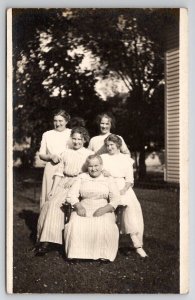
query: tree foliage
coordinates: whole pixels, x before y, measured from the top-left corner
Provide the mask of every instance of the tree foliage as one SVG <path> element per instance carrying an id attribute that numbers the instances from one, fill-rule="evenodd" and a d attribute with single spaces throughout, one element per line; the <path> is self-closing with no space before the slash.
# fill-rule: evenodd
<path id="1" fill-rule="evenodd" d="M 119 124 L 129 124 L 128 129 L 124 131 L 125 126 L 121 129 L 121 133 L 126 139 L 133 149 L 140 151 L 140 176 L 144 176 L 146 171 L 145 164 L 145 146 L 153 140 L 157 144 L 163 146 L 164 124 L 164 90 L 162 86 L 164 83 L 164 69 L 165 33 L 162 29 L 165 23 L 168 25 L 177 26 L 177 16 L 175 10 L 170 11 L 166 10 L 141 9 L 128 10 L 130 9 L 115 9 L 109 10 L 103 9 L 99 10 L 89 10 L 75 11 L 74 13 L 79 15 L 79 18 L 73 17 L 73 21 L 76 25 L 78 38 L 81 43 L 85 45 L 86 49 L 90 49 L 95 56 L 99 57 L 102 63 L 99 71 L 101 76 L 108 77 L 113 73 L 117 76 L 122 79 L 128 91 L 128 97 L 122 99 L 119 94 L 116 104 L 116 97 L 114 97 L 115 107 L 112 100 L 112 108 L 120 116 L 119 120 Z M 78 22 L 83 25 L 78 27 Z"/>
<path id="2" fill-rule="evenodd" d="M 144 149 L 152 140 L 158 147 L 163 147 L 164 125 L 164 56 L 166 36 L 166 30 L 163 30 L 165 23 L 171 26 L 178 26 L 178 10 L 170 9 L 54 9 L 40 9 L 22 10 L 14 9 L 13 32 L 14 54 L 13 62 L 14 68 L 14 105 L 15 137 L 31 136 L 36 147 L 43 131 L 50 128 L 49 116 L 54 108 L 63 107 L 74 116 L 80 116 L 86 119 L 88 127 L 93 135 L 95 131 L 93 121 L 96 114 L 104 110 L 112 110 L 116 116 L 118 125 L 117 132 L 122 135 L 133 150 L 140 151 L 140 167 L 143 176 L 145 172 L 145 158 Z M 126 87 L 126 93 L 118 93 L 104 101 L 98 96 L 95 85 L 99 78 L 107 79 L 114 77 L 123 82 Z M 87 52 L 94 58 L 94 65 L 89 68 L 80 66 Z"/>

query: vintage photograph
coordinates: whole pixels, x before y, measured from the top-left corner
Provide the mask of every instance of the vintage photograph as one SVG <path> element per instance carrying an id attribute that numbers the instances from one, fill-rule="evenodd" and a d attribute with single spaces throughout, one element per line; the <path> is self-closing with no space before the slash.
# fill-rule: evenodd
<path id="1" fill-rule="evenodd" d="M 8 92 L 8 147 L 7 240 L 7 292 L 12 293 L 109 294 L 177 294 L 188 290 L 181 290 L 181 257 L 181 225 L 181 175 L 181 97 L 183 105 L 187 99 L 181 95 L 181 35 L 180 26 L 182 9 L 176 8 L 118 8 L 62 9 L 15 8 L 7 10 Z"/>

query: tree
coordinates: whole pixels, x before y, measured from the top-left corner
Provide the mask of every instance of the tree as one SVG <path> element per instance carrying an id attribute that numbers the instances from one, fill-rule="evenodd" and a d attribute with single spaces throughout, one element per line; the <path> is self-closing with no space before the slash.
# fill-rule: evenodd
<path id="1" fill-rule="evenodd" d="M 164 33 L 160 35 L 165 22 L 171 24 L 177 24 L 178 15 L 174 9 L 172 12 L 165 10 L 143 9 L 92 9 L 88 10 L 75 10 L 73 20 L 79 42 L 83 44 L 86 48 L 91 50 L 94 55 L 100 58 L 101 62 L 101 66 L 99 72 L 101 76 L 108 77 L 114 74 L 123 80 L 127 88 L 129 95 L 126 99 L 128 112 L 124 113 L 130 117 L 128 121 L 130 135 L 133 134 L 133 141 L 140 153 L 139 160 L 139 174 L 140 178 L 144 177 L 146 173 L 145 158 L 145 146 L 148 141 L 148 136 L 151 131 L 151 124 L 155 124 L 152 119 L 157 121 L 160 115 L 164 116 L 164 111 L 161 110 L 162 105 L 156 105 L 156 100 L 155 91 L 160 89 L 164 81 L 164 53 L 165 37 Z M 156 118 L 154 118 L 153 109 L 155 113 Z M 153 126 L 153 132 L 156 128 Z"/>
<path id="2" fill-rule="evenodd" d="M 140 152 L 140 177 L 144 177 L 146 172 L 145 163 L 145 145 L 150 142 L 151 137 L 159 144 L 163 145 L 163 110 L 164 58 L 164 49 L 165 37 L 162 31 L 165 22 L 174 26 L 178 24 L 178 10 L 128 9 L 44 9 L 19 10 L 15 9 L 13 21 L 14 37 L 14 116 L 16 131 L 16 136 L 31 136 L 36 149 L 42 132 L 50 128 L 48 117 L 53 108 L 62 107 L 69 111 L 74 116 L 81 116 L 87 120 L 87 124 L 92 134 L 96 131 L 92 125 L 96 114 L 106 109 L 114 112 L 118 121 L 120 134 L 124 136 L 131 148 Z M 106 102 L 99 98 L 95 89 L 95 84 L 99 78 L 116 78 L 125 84 L 127 93 L 108 97 Z M 90 53 L 98 63 L 94 63 L 90 68 L 82 68 L 81 63 L 86 52 Z M 160 121 L 160 126 L 155 124 Z"/>
<path id="3" fill-rule="evenodd" d="M 62 11 L 54 10 L 35 9 L 25 10 L 14 10 L 13 26 L 14 32 L 14 58 L 13 62 L 14 68 L 14 136 L 16 140 L 21 139 L 26 136 L 30 136 L 32 141 L 31 145 L 35 152 L 38 148 L 42 133 L 51 128 L 50 120 L 52 111 L 57 108 L 63 108 L 70 112 L 72 116 L 81 116 L 87 119 L 93 110 L 93 105 L 97 106 L 100 101 L 94 89 L 96 79 L 92 71 L 88 70 L 83 70 L 79 67 L 83 57 L 83 54 L 73 52 L 73 48 L 72 33 L 70 27 L 70 20 L 62 16 Z"/>

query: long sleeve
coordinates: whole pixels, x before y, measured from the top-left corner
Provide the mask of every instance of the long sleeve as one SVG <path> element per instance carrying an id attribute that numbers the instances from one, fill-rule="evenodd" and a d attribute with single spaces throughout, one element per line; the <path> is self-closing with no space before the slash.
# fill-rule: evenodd
<path id="1" fill-rule="evenodd" d="M 42 136 L 41 145 L 39 150 L 39 154 L 47 154 L 47 144 L 45 134 L 44 132 Z"/>
<path id="2" fill-rule="evenodd" d="M 60 163 L 59 161 L 58 166 L 54 174 L 55 175 L 62 177 L 64 177 L 64 169 L 65 165 L 66 157 L 65 153 L 62 153 L 60 157 Z"/>
<path id="3" fill-rule="evenodd" d="M 134 163 L 133 159 L 132 159 L 128 157 L 124 157 L 126 158 L 125 161 L 125 171 L 126 169 L 125 176 L 125 181 L 128 182 L 134 183 L 134 178 L 133 167 L 133 163 Z"/>
<path id="4" fill-rule="evenodd" d="M 121 153 L 125 154 L 129 154 L 130 156 L 130 152 L 124 140 L 121 136 L 118 137 L 120 137 L 122 141 L 122 145 L 120 149 Z"/>
<path id="5" fill-rule="evenodd" d="M 116 208 L 120 203 L 120 193 L 118 188 L 112 177 L 110 177 L 108 178 L 109 182 L 109 198 L 110 202 L 109 202 L 116 210 Z"/>
<path id="6" fill-rule="evenodd" d="M 88 149 L 92 150 L 93 152 L 94 150 L 93 143 L 93 139 L 90 139 L 89 146 L 88 144 Z"/>
<path id="7" fill-rule="evenodd" d="M 64 177 L 64 162 L 63 161 L 59 161 L 61 162 L 59 163 L 57 168 L 54 174 L 54 175 L 62 177 Z"/>
<path id="8" fill-rule="evenodd" d="M 72 205 L 72 206 L 77 203 L 79 202 L 79 194 L 81 182 L 81 180 L 79 177 L 73 184 L 71 188 L 70 188 L 66 198 L 66 201 Z"/>

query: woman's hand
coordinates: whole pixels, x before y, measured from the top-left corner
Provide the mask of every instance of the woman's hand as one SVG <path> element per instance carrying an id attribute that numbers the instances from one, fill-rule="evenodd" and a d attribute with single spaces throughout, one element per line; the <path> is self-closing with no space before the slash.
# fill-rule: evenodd
<path id="1" fill-rule="evenodd" d="M 71 187 L 75 180 L 71 178 L 72 179 L 68 180 L 69 181 L 65 183 L 64 186 L 65 189 L 69 189 Z"/>
<path id="2" fill-rule="evenodd" d="M 55 190 L 51 189 L 51 190 L 48 194 L 49 201 L 54 195 L 55 193 Z"/>
<path id="3" fill-rule="evenodd" d="M 111 176 L 110 172 L 106 170 L 102 170 L 102 174 L 106 177 L 110 177 Z"/>
<path id="4" fill-rule="evenodd" d="M 97 209 L 93 214 L 94 217 L 99 217 L 105 214 L 106 213 L 108 212 L 106 211 L 105 207 L 101 207 Z"/>
<path id="5" fill-rule="evenodd" d="M 86 211 L 84 207 L 83 207 L 81 203 L 78 203 L 74 205 L 75 209 L 76 209 L 76 213 L 80 216 L 82 217 L 86 217 Z"/>
<path id="6" fill-rule="evenodd" d="M 93 214 L 94 217 L 99 217 L 107 213 L 113 212 L 114 211 L 114 207 L 110 204 L 108 204 L 103 207 L 98 208 Z"/>
<path id="7" fill-rule="evenodd" d="M 51 155 L 51 160 L 54 164 L 58 164 L 60 161 L 60 157 L 57 155 Z"/>
<path id="8" fill-rule="evenodd" d="M 126 182 L 124 188 L 120 190 L 120 195 L 125 195 L 125 194 L 130 187 L 133 187 L 133 183 L 129 182 Z"/>

